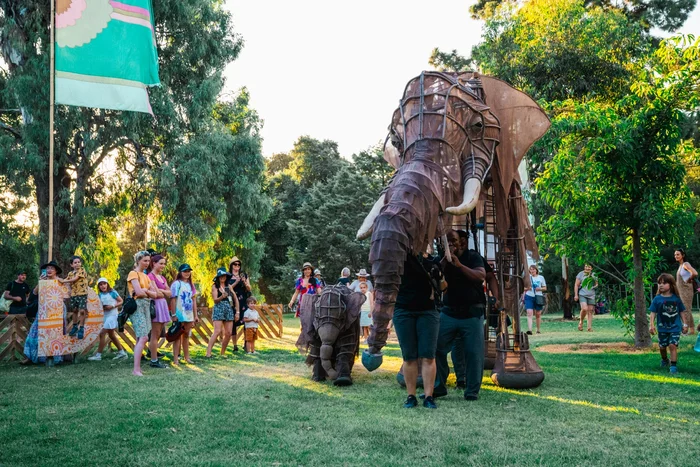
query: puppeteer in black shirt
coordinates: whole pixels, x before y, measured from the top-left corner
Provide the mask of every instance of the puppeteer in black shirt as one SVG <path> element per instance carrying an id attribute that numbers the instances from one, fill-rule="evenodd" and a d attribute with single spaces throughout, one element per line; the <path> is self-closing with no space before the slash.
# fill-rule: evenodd
<path id="1" fill-rule="evenodd" d="M 396 301 L 396 307 L 406 310 L 414 311 L 435 310 L 434 293 L 430 278 L 430 272 L 435 265 L 439 265 L 439 261 L 437 258 L 430 256 L 425 257 L 421 256 L 408 255 L 404 265 L 404 272 L 401 278 L 401 283 Z"/>
<path id="2" fill-rule="evenodd" d="M 452 263 L 447 263 L 444 270 L 445 278 L 448 285 L 443 301 L 446 306 L 442 311 L 450 316 L 457 319 L 476 317 L 477 313 L 483 314 L 483 310 L 486 303 L 486 299 L 483 286 L 483 281 L 479 280 L 470 280 L 456 267 Z M 473 250 L 465 250 L 459 258 L 461 264 L 471 269 L 480 268 L 485 268 L 483 259 L 477 251 Z M 470 309 L 476 305 L 480 306 L 479 312 Z"/>

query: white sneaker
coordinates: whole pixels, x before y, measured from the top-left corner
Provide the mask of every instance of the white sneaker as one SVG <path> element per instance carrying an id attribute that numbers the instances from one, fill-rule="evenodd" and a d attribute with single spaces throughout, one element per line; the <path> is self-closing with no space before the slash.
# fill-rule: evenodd
<path id="1" fill-rule="evenodd" d="M 89 361 L 101 361 L 102 359 L 101 354 L 96 354 L 86 359 Z"/>
<path id="2" fill-rule="evenodd" d="M 128 354 L 124 351 L 121 351 L 117 353 L 117 355 L 112 359 L 115 360 L 126 359 L 128 358 Z"/>

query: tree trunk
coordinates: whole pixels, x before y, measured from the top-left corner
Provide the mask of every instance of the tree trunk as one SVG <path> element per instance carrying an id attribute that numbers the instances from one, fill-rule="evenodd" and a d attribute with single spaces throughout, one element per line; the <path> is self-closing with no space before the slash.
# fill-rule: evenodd
<path id="1" fill-rule="evenodd" d="M 562 300 L 563 318 L 566 320 L 573 320 L 572 306 L 570 293 L 568 279 L 568 261 L 564 255 L 562 258 Z"/>
<path id="2" fill-rule="evenodd" d="M 651 338 L 649 332 L 649 327 L 643 279 L 643 269 L 641 253 L 641 244 L 638 230 L 634 229 L 632 233 L 633 247 L 634 285 L 635 319 L 635 347 L 640 348 L 651 347 Z"/>

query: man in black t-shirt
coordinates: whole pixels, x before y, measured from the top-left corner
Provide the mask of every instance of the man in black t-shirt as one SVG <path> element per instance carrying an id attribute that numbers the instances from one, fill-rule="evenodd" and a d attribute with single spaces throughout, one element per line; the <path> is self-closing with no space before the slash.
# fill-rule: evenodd
<path id="1" fill-rule="evenodd" d="M 483 282 L 485 278 L 485 271 L 483 259 L 476 251 L 464 248 L 456 231 L 450 231 L 447 237 L 452 259 L 452 264 L 444 258 L 442 263 L 448 288 L 443 300 L 444 305 L 441 311 L 440 328 L 436 352 L 437 376 L 439 384 L 434 393 L 436 397 L 446 395 L 447 391 L 445 383 L 449 374 L 447 356 L 457 339 L 462 341 L 464 351 L 466 388 L 464 394 L 465 400 L 477 400 L 483 374 L 484 354 L 484 318 L 486 299 L 483 289 Z"/>
<path id="2" fill-rule="evenodd" d="M 485 280 L 489 291 L 496 301 L 491 310 L 493 314 L 487 317 L 490 320 L 489 325 L 496 328 L 498 324 L 497 315 L 494 311 L 498 307 L 499 295 L 499 285 L 493 268 L 482 255 L 485 272 Z M 464 348 L 460 339 L 455 339 L 451 353 L 451 358 L 456 377 L 456 382 L 457 388 L 466 389 L 465 376 Z M 469 234 L 463 230 L 458 230 L 457 232 L 460 238 L 460 245 L 462 250 L 467 250 L 469 246 Z"/>
<path id="3" fill-rule="evenodd" d="M 17 275 L 17 279 L 7 284 L 4 294 L 4 298 L 11 301 L 9 312 L 11 314 L 24 314 L 27 298 L 31 290 L 30 286 L 25 282 L 27 276 L 25 271 L 19 271 Z"/>

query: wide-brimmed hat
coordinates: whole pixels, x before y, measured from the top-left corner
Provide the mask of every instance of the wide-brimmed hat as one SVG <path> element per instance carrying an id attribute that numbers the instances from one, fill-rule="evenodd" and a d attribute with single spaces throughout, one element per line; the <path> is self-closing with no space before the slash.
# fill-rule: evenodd
<path id="1" fill-rule="evenodd" d="M 109 284 L 109 283 L 108 279 L 104 277 L 100 277 L 97 282 L 98 286 L 101 282 L 104 282 L 108 284 Z"/>
<path id="2" fill-rule="evenodd" d="M 213 281 L 214 283 L 218 283 L 218 279 L 222 276 L 227 276 L 228 280 L 229 279 L 233 276 L 224 268 L 219 268 L 217 269 L 217 273 Z"/>
<path id="3" fill-rule="evenodd" d="M 235 256 L 230 260 L 229 265 L 230 268 L 232 266 L 234 262 L 237 262 L 242 264 L 241 260 L 236 256 Z"/>
<path id="4" fill-rule="evenodd" d="M 309 262 L 304 262 L 302 266 L 302 271 L 308 267 L 309 268 L 313 270 L 314 269 L 311 263 Z"/>
<path id="5" fill-rule="evenodd" d="M 187 263 L 184 263 L 180 265 L 178 269 L 179 272 L 192 271 L 192 270 L 191 266 Z"/>
<path id="6" fill-rule="evenodd" d="M 315 269 L 313 273 L 315 275 L 321 275 L 321 273 L 320 269 Z"/>
<path id="7" fill-rule="evenodd" d="M 49 266 L 51 266 L 55 268 L 57 272 L 57 274 L 61 274 L 62 273 L 62 269 L 57 263 L 55 260 L 52 260 L 40 266 L 40 269 L 45 269 Z"/>
<path id="8" fill-rule="evenodd" d="M 359 270 L 359 271 L 356 275 L 356 276 L 361 277 L 368 277 L 371 275 L 367 273 L 366 269 L 363 268 Z"/>

